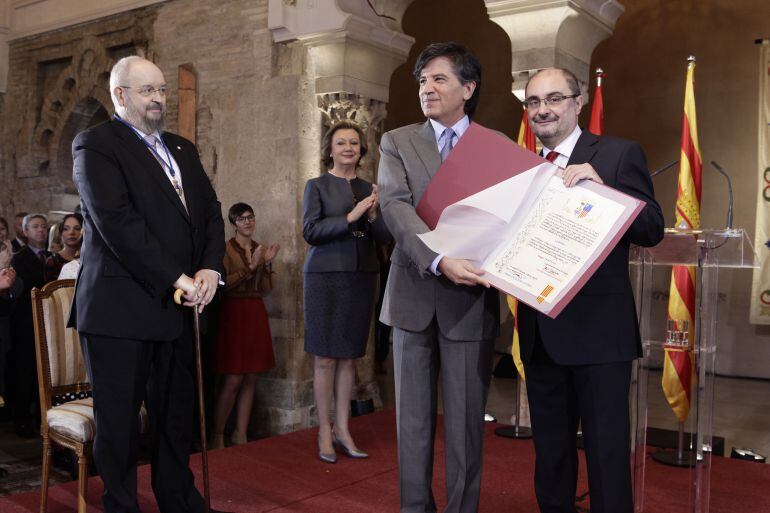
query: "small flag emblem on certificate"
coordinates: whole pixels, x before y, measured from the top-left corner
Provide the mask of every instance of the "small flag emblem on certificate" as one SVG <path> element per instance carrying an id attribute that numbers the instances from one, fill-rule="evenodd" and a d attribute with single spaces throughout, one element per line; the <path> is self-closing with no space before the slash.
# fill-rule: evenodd
<path id="1" fill-rule="evenodd" d="M 582 218 L 586 217 L 593 207 L 592 203 L 585 202 L 581 202 L 579 207 L 575 209 L 574 213 L 578 218 Z"/>
<path id="2" fill-rule="evenodd" d="M 548 295 L 552 292 L 554 287 L 553 286 L 549 284 L 543 289 L 537 299 L 537 303 L 542 303 Z"/>

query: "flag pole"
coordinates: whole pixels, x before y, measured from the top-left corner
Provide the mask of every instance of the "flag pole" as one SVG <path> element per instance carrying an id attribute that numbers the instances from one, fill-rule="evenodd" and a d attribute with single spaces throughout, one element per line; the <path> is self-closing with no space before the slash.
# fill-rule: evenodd
<path id="1" fill-rule="evenodd" d="M 696 459 L 692 446 L 686 451 L 684 447 L 684 424 L 690 412 L 692 388 L 697 377 L 694 371 L 697 365 L 693 349 L 697 311 L 697 277 L 694 266 L 672 266 L 666 336 L 663 346 L 663 367 L 661 383 L 664 395 L 679 423 L 677 451 L 660 450 L 652 455 L 655 461 L 669 465 L 681 467 L 693 467 Z M 676 228 L 683 230 L 697 230 L 700 226 L 701 188 L 702 164 L 698 137 L 694 88 L 695 56 L 690 54 L 687 58 L 679 176 L 675 213 Z"/>

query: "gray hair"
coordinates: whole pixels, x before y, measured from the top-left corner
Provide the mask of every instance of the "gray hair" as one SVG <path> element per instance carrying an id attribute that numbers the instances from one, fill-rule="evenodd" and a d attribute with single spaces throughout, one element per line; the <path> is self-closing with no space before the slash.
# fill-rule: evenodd
<path id="1" fill-rule="evenodd" d="M 119 105 L 114 92 L 115 88 L 124 84 L 128 78 L 128 74 L 131 64 L 135 61 L 145 59 L 136 55 L 120 58 L 112 68 L 109 81 L 110 93 L 113 103 L 117 109 Z"/>
<path id="2" fill-rule="evenodd" d="M 46 216 L 40 213 L 33 213 L 25 215 L 22 221 L 22 229 L 27 231 L 29 223 L 34 219 L 38 218 L 43 219 L 47 224 L 47 220 Z"/>

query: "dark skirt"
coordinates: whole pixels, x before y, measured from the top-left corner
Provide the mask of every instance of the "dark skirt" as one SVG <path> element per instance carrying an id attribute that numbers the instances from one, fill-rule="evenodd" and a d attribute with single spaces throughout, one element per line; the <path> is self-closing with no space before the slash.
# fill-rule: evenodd
<path id="1" fill-rule="evenodd" d="M 305 351 L 318 356 L 334 358 L 358 358 L 364 355 L 371 325 L 377 274 L 358 272 L 307 272 L 304 277 Z"/>
<path id="2" fill-rule="evenodd" d="M 262 299 L 258 297 L 224 297 L 220 310 L 218 326 L 219 326 L 214 370 L 218 373 L 227 374 L 247 374 L 266 371 L 275 367 L 275 360 L 268 316 Z"/>

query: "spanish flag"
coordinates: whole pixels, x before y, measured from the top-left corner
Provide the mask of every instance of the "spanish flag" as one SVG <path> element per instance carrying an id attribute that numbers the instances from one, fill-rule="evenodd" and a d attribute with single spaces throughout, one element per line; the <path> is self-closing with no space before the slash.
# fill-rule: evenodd
<path id="1" fill-rule="evenodd" d="M 596 135 L 602 135 L 604 123 L 603 101 L 602 78 L 606 75 L 601 68 L 596 68 L 596 81 L 597 83 L 592 104 L 591 115 L 589 125 L 589 131 Z"/>
<path id="2" fill-rule="evenodd" d="M 662 387 L 667 400 L 680 422 L 685 422 L 690 408 L 695 365 L 693 352 L 696 293 L 696 272 L 693 266 L 675 266 L 672 270 L 668 311 L 668 332 L 687 332 L 687 337 L 679 344 L 665 344 Z M 679 174 L 675 216 L 677 229 L 697 229 L 700 225 L 701 184 L 702 168 L 698 138 L 694 92 L 694 80 L 695 58 L 690 56 L 687 71 Z"/>
<path id="3" fill-rule="evenodd" d="M 521 359 L 518 326 L 518 317 L 517 312 L 518 302 L 516 298 L 510 295 L 506 298 L 510 310 L 514 318 L 514 327 L 511 354 L 519 375 L 524 379 L 525 373 L 523 363 Z M 526 108 L 524 108 L 517 141 L 519 145 L 533 152 L 536 151 L 535 135 L 530 126 L 527 114 Z"/>

